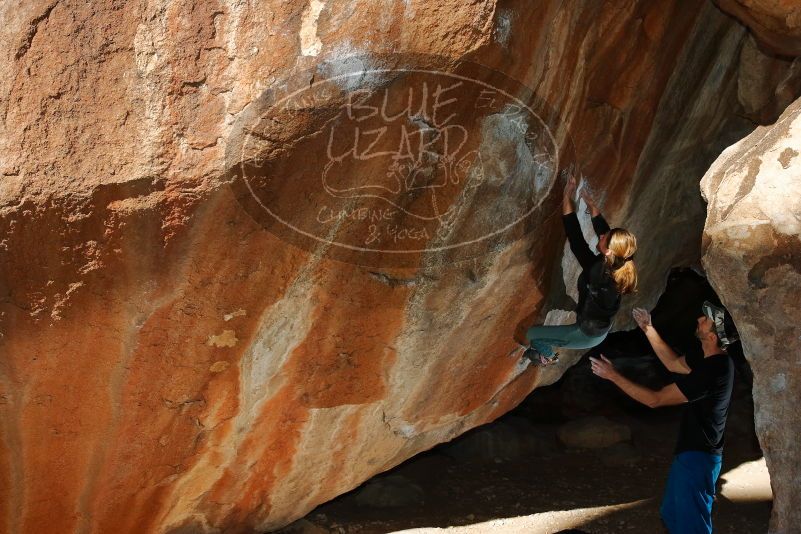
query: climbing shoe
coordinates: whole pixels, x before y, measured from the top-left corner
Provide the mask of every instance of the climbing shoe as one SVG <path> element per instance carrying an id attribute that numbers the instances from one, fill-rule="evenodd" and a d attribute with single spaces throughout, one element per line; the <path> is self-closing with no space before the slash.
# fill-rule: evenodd
<path id="1" fill-rule="evenodd" d="M 542 366 L 546 366 L 556 364 L 559 360 L 559 358 L 558 353 L 554 352 L 554 354 L 550 357 L 541 356 L 540 361 Z"/>
<path id="2" fill-rule="evenodd" d="M 533 365 L 542 366 L 542 367 L 554 364 L 559 360 L 557 352 L 550 356 L 546 356 L 533 347 L 528 347 L 523 354 L 523 358 L 528 359 Z"/>

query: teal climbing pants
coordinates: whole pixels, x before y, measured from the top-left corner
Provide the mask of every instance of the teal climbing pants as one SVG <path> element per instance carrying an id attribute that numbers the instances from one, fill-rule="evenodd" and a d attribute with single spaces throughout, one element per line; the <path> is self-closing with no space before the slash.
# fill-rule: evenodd
<path id="1" fill-rule="evenodd" d="M 535 326 L 528 329 L 527 334 L 527 339 L 532 347 L 545 357 L 551 357 L 554 353 L 554 348 L 577 349 L 587 349 L 592 348 L 600 344 L 607 336 L 609 330 L 598 336 L 589 336 L 582 332 L 577 323 L 567 325 Z"/>

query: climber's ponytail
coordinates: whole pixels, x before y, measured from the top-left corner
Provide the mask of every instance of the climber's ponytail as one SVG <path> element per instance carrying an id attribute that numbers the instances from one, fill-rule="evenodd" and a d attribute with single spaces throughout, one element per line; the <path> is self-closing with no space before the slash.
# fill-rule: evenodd
<path id="1" fill-rule="evenodd" d="M 633 258 L 637 248 L 637 243 L 636 238 L 633 234 L 622 228 L 616 228 L 610 231 L 607 246 L 609 253 L 605 258 L 606 263 L 615 281 L 618 290 L 622 295 L 636 291 L 637 283 L 637 276 L 636 267 Z"/>

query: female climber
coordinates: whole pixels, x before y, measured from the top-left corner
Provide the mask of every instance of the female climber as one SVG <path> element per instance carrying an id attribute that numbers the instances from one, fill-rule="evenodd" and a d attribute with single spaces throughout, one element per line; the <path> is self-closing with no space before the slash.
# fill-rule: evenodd
<path id="1" fill-rule="evenodd" d="M 563 223 L 571 249 L 583 270 L 578 279 L 578 301 L 576 311 L 576 324 L 552 326 L 532 326 L 526 335 L 529 346 L 522 355 L 536 365 L 547 366 L 559 360 L 554 348 L 559 347 L 567 349 L 588 349 L 596 346 L 604 340 L 610 329 L 613 317 L 619 309 L 622 295 L 633 292 L 637 284 L 637 275 L 633 257 L 638 246 L 634 234 L 622 228 L 610 228 L 586 188 L 582 188 L 581 195 L 587 205 L 592 218 L 592 225 L 599 239 L 596 249 L 600 254 L 594 254 L 585 240 L 575 211 L 574 198 L 577 186 L 575 177 L 570 175 L 564 190 L 563 201 Z"/>

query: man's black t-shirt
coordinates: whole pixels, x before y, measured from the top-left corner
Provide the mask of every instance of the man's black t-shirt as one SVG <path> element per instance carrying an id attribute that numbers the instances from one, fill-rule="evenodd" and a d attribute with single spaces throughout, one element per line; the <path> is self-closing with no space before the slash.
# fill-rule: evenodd
<path id="1" fill-rule="evenodd" d="M 729 355 L 722 353 L 705 357 L 699 354 L 686 356 L 686 361 L 691 370 L 689 374 L 679 376 L 674 382 L 689 401 L 689 405 L 685 407 L 680 427 L 675 453 L 690 450 L 702 451 L 715 454 L 722 454 L 724 442 L 724 432 L 734 382 L 734 363 Z"/>

